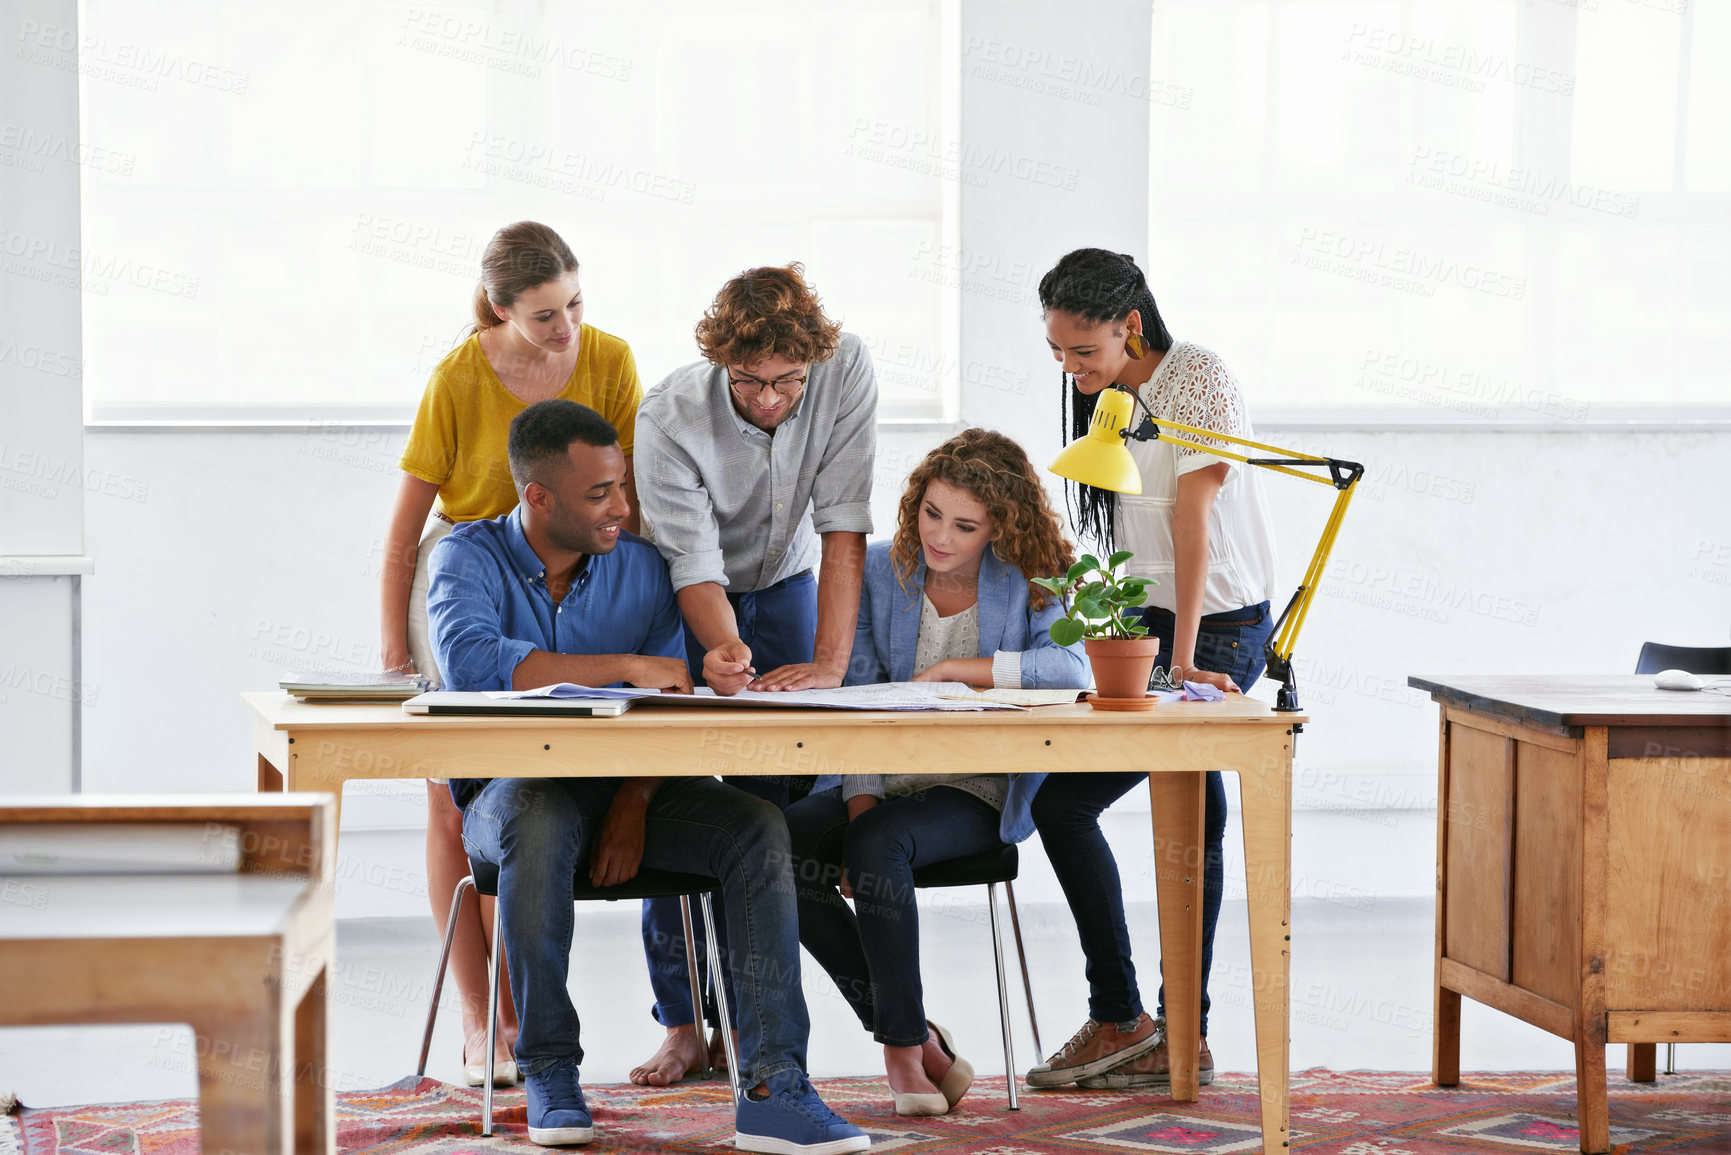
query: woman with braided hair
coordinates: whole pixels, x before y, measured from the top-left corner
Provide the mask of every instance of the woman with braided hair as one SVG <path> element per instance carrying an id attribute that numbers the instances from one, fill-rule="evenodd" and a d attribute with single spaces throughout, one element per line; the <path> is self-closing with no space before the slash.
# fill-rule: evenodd
<path id="1" fill-rule="evenodd" d="M 1002 434 L 970 428 L 933 450 L 911 474 L 901 498 L 894 538 L 869 546 L 847 685 L 916 680 L 1016 687 L 1082 688 L 1089 679 L 1080 646 L 1058 647 L 1048 634 L 1060 604 L 1028 578 L 1063 573 L 1074 559 L 1061 523 L 1023 449 Z M 1043 774 L 820 776 L 809 796 L 787 808 L 802 944 L 833 978 L 863 1025 L 882 1046 L 897 1115 L 936 1115 L 951 1110 L 971 1084 L 972 1066 L 958 1056 L 947 1033 L 926 1018 L 922 997 L 914 868 L 982 853 L 1032 833 L 1028 807 Z"/>
<path id="2" fill-rule="evenodd" d="M 1229 692 L 1248 688 L 1264 669 L 1263 646 L 1273 627 L 1269 611 L 1276 573 L 1273 529 L 1258 473 L 1204 452 L 1155 441 L 1128 443 L 1142 477 L 1143 493 L 1130 495 L 1066 483 L 1078 535 L 1104 552 L 1133 550 L 1127 572 L 1156 580 L 1140 621 L 1161 644 L 1161 658 L 1171 681 L 1206 683 Z M 1219 356 L 1198 344 L 1173 341 L 1135 259 L 1103 249 L 1081 249 L 1065 255 L 1038 285 L 1048 344 L 1063 370 L 1061 415 L 1067 417 L 1066 440 L 1086 434 L 1100 393 L 1114 384 L 1133 389 L 1158 421 L 1170 421 L 1240 437 L 1254 437 L 1240 387 Z M 1032 817 L 1078 925 L 1090 986 L 1089 1019 L 1064 1048 L 1027 1074 L 1030 1085 L 1044 1087 L 1076 1082 L 1089 1089 L 1161 1088 L 1170 1084 L 1163 997 L 1153 1018 L 1143 1010 L 1135 978 L 1117 865 L 1099 826 L 1100 813 L 1143 781 L 1146 772 L 1059 774 L 1046 780 L 1032 804 Z M 1220 773 L 1208 773 L 1205 794 L 1200 1081 L 1212 1081 L 1214 1064 L 1206 1043 L 1212 947 L 1221 904 L 1226 798 Z"/>

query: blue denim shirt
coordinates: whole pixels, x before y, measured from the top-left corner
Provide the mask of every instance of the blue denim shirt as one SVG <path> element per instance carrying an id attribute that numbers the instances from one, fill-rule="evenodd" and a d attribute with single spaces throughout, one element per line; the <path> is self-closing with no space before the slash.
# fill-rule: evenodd
<path id="1" fill-rule="evenodd" d="M 500 518 L 463 524 L 437 543 L 429 560 L 428 618 L 445 689 L 459 691 L 509 690 L 514 669 L 533 651 L 570 654 L 643 654 L 684 659 L 683 625 L 666 566 L 652 544 L 623 532 L 613 552 L 590 556 L 563 601 L 555 606 L 546 584 L 545 567 L 526 540 L 518 509 Z M 452 794 L 460 807 L 479 791 L 482 780 L 452 780 Z"/>
<path id="2" fill-rule="evenodd" d="M 1019 569 L 988 551 L 982 558 L 978 581 L 978 627 L 981 657 L 991 658 L 1000 650 L 1020 653 L 1020 677 L 1024 688 L 1085 688 L 1091 678 L 1081 643 L 1061 648 L 1050 638 L 1049 627 L 1060 615 L 1062 607 L 1054 600 L 1038 611 L 1030 605 L 1028 581 Z M 923 551 L 912 576 L 905 586 L 896 578 L 889 540 L 868 545 L 855 638 L 845 685 L 908 680 L 913 675 L 926 573 Z M 1035 831 L 1029 808 L 1045 773 L 1012 773 L 1001 815 L 1000 836 L 1005 843 L 1022 842 Z M 842 784 L 841 775 L 823 775 L 813 785 L 813 793 Z"/>

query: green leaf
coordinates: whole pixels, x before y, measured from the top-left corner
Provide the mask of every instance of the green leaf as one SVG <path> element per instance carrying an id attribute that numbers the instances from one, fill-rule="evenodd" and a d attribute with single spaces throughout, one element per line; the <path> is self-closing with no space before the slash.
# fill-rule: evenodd
<path id="1" fill-rule="evenodd" d="M 1049 629 L 1049 633 L 1053 641 L 1060 646 L 1070 646 L 1081 640 L 1086 632 L 1082 623 L 1071 618 L 1060 618 L 1053 622 Z"/>
<path id="2" fill-rule="evenodd" d="M 1126 598 L 1121 604 L 1125 606 L 1141 606 L 1147 602 L 1148 595 L 1145 587 L 1139 587 L 1133 591 L 1125 590 Z"/>
<path id="3" fill-rule="evenodd" d="M 1077 599 L 1073 609 L 1073 614 L 1078 617 L 1091 620 L 1095 620 L 1108 617 L 1111 611 L 1096 597 L 1083 596 Z"/>
<path id="4" fill-rule="evenodd" d="M 1100 565 L 1099 561 L 1093 554 L 1085 553 L 1077 560 L 1076 565 L 1082 567 L 1082 572 L 1098 569 Z M 1075 568 L 1073 565 L 1071 573 L 1076 573 Z"/>
<path id="5" fill-rule="evenodd" d="M 1135 555 L 1130 551 L 1124 550 L 1115 552 L 1110 555 L 1106 568 L 1110 570 L 1114 570 Z"/>
<path id="6" fill-rule="evenodd" d="M 1035 578 L 1031 580 L 1034 585 L 1049 592 L 1056 594 L 1062 594 L 1068 587 L 1068 580 L 1061 578 Z"/>

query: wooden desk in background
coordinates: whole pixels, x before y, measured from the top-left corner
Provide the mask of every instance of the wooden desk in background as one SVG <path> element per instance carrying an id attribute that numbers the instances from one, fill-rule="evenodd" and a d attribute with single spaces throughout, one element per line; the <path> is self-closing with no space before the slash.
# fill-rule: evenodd
<path id="1" fill-rule="evenodd" d="M 1256 700 L 1175 704 L 1140 713 L 1104 713 L 1079 704 L 1015 712 L 867 712 L 776 709 L 642 707 L 620 717 L 589 719 L 408 716 L 396 705 L 312 705 L 275 691 L 242 695 L 254 712 L 260 789 L 319 790 L 339 795 L 345 780 L 374 778 L 873 773 L 985 773 L 1149 769 L 1159 916 L 1171 1046 L 1173 1100 L 1196 1101 L 1204 771 L 1221 770 L 1240 774 L 1264 1148 L 1272 1154 L 1288 1146 L 1290 869 L 1292 727 L 1305 716 L 1277 713 Z"/>
<path id="2" fill-rule="evenodd" d="M 6 880 L 25 900 L 12 903 L 0 924 L 0 1025 L 190 1023 L 194 1034 L 182 1061 L 198 1073 L 202 1151 L 252 1153 L 335 1152 L 334 1101 L 326 1066 L 326 983 L 334 948 L 332 885 L 336 820 L 332 799 L 293 794 L 270 797 L 223 795 L 173 796 L 17 797 L 0 800 L 0 825 L 59 823 L 141 824 L 212 823 L 239 828 L 239 874 L 32 875 Z"/>
<path id="3" fill-rule="evenodd" d="M 1610 1151 L 1605 1044 L 1628 1043 L 1630 1079 L 1653 1081 L 1658 1042 L 1731 1042 L 1731 699 L 1714 693 L 1657 691 L 1650 676 L 1458 676 L 1409 678 L 1440 704 L 1438 879 L 1433 1077 L 1441 1086 L 1459 1083 L 1460 1001 L 1463 994 L 1575 1042 L 1581 1151 Z"/>

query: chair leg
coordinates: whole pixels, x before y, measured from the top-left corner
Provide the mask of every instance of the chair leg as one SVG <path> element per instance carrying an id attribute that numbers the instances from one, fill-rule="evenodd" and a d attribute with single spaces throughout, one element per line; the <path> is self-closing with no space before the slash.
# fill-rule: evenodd
<path id="1" fill-rule="evenodd" d="M 679 899 L 693 1015 L 692 1027 L 700 1057 L 700 1078 L 708 1079 L 713 1073 L 709 1063 L 709 1054 L 704 1032 L 704 1019 L 701 997 L 700 977 L 695 950 L 695 937 L 689 896 L 681 895 Z"/>
<path id="2" fill-rule="evenodd" d="M 437 965 L 416 1075 L 420 1077 L 424 1076 L 428 1061 L 438 1006 L 459 916 L 466 892 L 474 890 L 474 880 L 472 875 L 461 879 L 454 890 L 440 957 Z"/>
<path id="3" fill-rule="evenodd" d="M 1037 1057 L 1046 1053 L 1041 1042 L 1023 939 L 1019 924 L 1019 918 L 1012 880 L 1006 880 L 1004 884 L 1007 898 L 1013 935 L 1015 941 L 1033 1037 L 1035 1043 Z"/>
<path id="4" fill-rule="evenodd" d="M 736 1108 L 743 1090 L 739 1059 L 733 1038 L 731 1016 L 727 1006 L 725 972 L 716 934 L 711 895 L 706 891 L 700 898 L 705 923 L 711 993 L 715 1001 L 724 1049 L 728 1063 L 728 1080 Z"/>
<path id="5" fill-rule="evenodd" d="M 1677 1074 L 1675 1059 L 1676 1044 L 1667 1043 L 1666 1046 L 1666 1061 L 1664 1073 L 1668 1075 L 1673 1075 Z"/>
<path id="6" fill-rule="evenodd" d="M 998 907 L 996 897 L 996 884 L 988 883 L 988 896 L 1000 1016 L 1001 1031 L 1005 1058 L 1008 1106 L 1011 1111 L 1019 1110 L 1016 1067 L 1014 1062 L 1006 978 Z"/>
<path id="7" fill-rule="evenodd" d="M 493 1103 L 494 1069 L 500 976 L 502 957 L 500 928 L 503 920 L 503 893 L 496 897 L 491 952 L 489 963 L 488 1016 L 483 1103 L 483 1118 L 482 1137 L 493 1136 Z"/>

